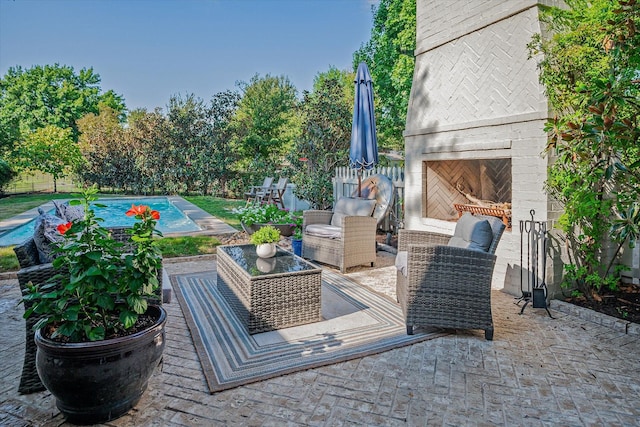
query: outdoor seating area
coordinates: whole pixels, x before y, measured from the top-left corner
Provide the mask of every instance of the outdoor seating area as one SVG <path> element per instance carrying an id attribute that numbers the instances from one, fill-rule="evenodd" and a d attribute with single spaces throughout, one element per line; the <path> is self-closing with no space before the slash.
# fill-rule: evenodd
<path id="1" fill-rule="evenodd" d="M 458 420 L 461 425 L 471 412 L 477 420 L 496 425 L 520 425 L 537 418 L 558 425 L 582 425 L 581 419 L 589 419 L 599 425 L 612 424 L 635 425 L 640 399 L 632 390 L 635 386 L 635 373 L 640 367 L 640 338 L 561 311 L 563 305 L 552 306 L 555 320 L 549 318 L 544 311 L 530 311 L 520 317 L 512 296 L 495 290 L 491 292 L 495 332 L 494 341 L 485 341 L 477 331 L 460 331 L 432 340 L 351 361 L 346 361 L 274 378 L 211 394 L 204 379 L 203 371 L 180 304 L 174 301 L 165 305 L 171 321 L 167 323 L 167 345 L 161 366 L 150 380 L 149 388 L 135 410 L 108 425 L 115 426 L 161 424 L 169 426 L 224 423 L 265 425 L 284 423 L 334 425 L 356 420 L 365 425 L 396 425 L 399 418 L 420 424 L 426 417 L 433 422 L 444 423 Z M 50 394 L 45 392 L 22 395 L 17 393 L 21 367 L 16 361 L 24 347 L 22 308 L 15 305 L 21 293 L 13 280 L 0 280 L 0 303 L 9 310 L 0 319 L 0 338 L 4 344 L 0 352 L 5 386 L 0 401 L 5 425 L 59 426 L 63 421 Z M 379 252 L 375 268 L 365 267 L 348 273 L 347 277 L 395 300 L 396 269 L 389 253 Z M 212 269 L 215 258 L 164 262 L 174 288 L 177 278 Z M 593 411 L 593 402 L 614 401 L 607 411 Z M 523 408 L 520 396 L 533 396 L 530 404 Z M 370 407 L 389 408 L 384 414 L 371 412 Z M 615 378 L 616 387 L 607 387 L 611 378 Z M 483 389 L 486 399 L 473 391 Z M 584 377 L 583 372 L 595 372 L 595 376 Z M 371 383 L 374 371 L 377 380 Z M 544 335 L 544 347 L 539 344 Z M 604 366 L 599 360 L 609 360 Z"/>
<path id="2" fill-rule="evenodd" d="M 280 177 L 274 185 L 274 177 L 266 177 L 261 185 L 257 186 L 251 186 L 248 191 L 244 193 L 247 203 L 273 203 L 278 205 L 283 209 L 285 209 L 284 196 L 288 182 L 288 178 L 284 177 Z"/>

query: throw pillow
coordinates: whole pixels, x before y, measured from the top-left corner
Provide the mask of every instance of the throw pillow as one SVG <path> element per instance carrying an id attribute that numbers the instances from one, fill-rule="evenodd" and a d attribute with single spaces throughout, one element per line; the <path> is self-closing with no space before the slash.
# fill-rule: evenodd
<path id="1" fill-rule="evenodd" d="M 62 241 L 63 237 L 57 230 L 57 226 L 66 222 L 66 221 L 54 215 L 49 214 L 38 208 L 39 215 L 36 219 L 33 237 L 39 255 L 40 263 L 47 263 L 52 262 L 54 258 L 53 249 L 53 243 Z"/>
<path id="2" fill-rule="evenodd" d="M 460 247 L 478 251 L 487 252 L 493 239 L 493 234 L 492 229 L 489 223 L 486 219 L 480 219 L 467 212 L 458 221 L 453 236 L 449 241 L 448 246 Z"/>
<path id="3" fill-rule="evenodd" d="M 373 199 L 348 198 L 343 197 L 338 200 L 334 209 L 334 213 L 331 220 L 331 225 L 341 227 L 342 225 L 342 219 L 346 216 L 371 216 L 377 202 Z"/>
<path id="4" fill-rule="evenodd" d="M 81 205 L 76 206 L 72 206 L 67 202 L 62 203 L 58 201 L 54 200 L 53 202 L 56 209 L 56 216 L 68 222 L 72 222 L 84 218 L 84 209 Z"/>

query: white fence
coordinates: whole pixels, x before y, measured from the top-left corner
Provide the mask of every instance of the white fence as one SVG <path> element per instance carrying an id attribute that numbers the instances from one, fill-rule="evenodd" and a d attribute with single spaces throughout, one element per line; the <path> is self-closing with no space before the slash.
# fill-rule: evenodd
<path id="1" fill-rule="evenodd" d="M 389 177 L 393 185 L 393 197 L 388 214 L 380 226 L 385 231 L 394 232 L 399 228 L 403 228 L 404 200 L 404 168 L 397 167 L 379 167 L 369 170 L 363 171 L 362 180 L 372 175 L 379 174 Z M 333 180 L 333 191 L 334 201 L 336 201 L 341 197 L 352 197 L 357 195 L 357 189 L 358 183 L 357 174 L 357 170 L 346 167 L 340 167 L 335 169 L 335 176 Z"/>

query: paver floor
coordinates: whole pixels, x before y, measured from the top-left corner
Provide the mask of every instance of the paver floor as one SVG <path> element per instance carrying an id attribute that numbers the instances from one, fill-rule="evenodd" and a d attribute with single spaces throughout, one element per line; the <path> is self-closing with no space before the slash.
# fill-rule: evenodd
<path id="1" fill-rule="evenodd" d="M 483 331 L 458 331 L 444 337 L 377 355 L 288 375 L 209 395 L 191 338 L 177 300 L 165 305 L 169 316 L 166 331 L 167 342 L 162 370 L 155 373 L 140 403 L 125 416 L 108 424 L 112 426 L 299 426 L 442 426 L 601 426 L 640 426 L 640 337 L 556 311 L 550 306 L 555 319 L 549 318 L 544 310 L 529 308 L 521 316 L 512 296 L 494 290 L 492 297 L 495 331 L 494 342 L 484 341 Z M 0 426 L 58 426 L 66 424 L 56 408 L 54 400 L 47 392 L 19 396 L 17 389 L 23 356 L 24 324 L 16 280 L 2 280 L 0 287 Z M 373 269 L 357 268 L 349 274 L 353 278 L 388 294 L 394 293 L 395 273 L 392 266 Z M 166 263 L 168 274 L 211 269 L 211 259 Z"/>

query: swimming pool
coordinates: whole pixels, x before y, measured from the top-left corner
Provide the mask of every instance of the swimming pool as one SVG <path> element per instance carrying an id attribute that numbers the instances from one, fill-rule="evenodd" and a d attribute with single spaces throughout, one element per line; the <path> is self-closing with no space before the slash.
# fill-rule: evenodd
<path id="1" fill-rule="evenodd" d="M 166 197 L 148 197 L 144 198 L 127 198 L 99 199 L 98 202 L 107 206 L 103 208 L 99 207 L 94 208 L 97 217 L 105 219 L 101 224 L 106 227 L 125 226 L 132 226 L 136 218 L 126 216 L 125 212 L 130 209 L 132 204 L 138 205 L 142 204 L 147 205 L 152 209 L 160 212 L 160 219 L 157 224 L 157 229 L 164 234 L 171 233 L 188 233 L 202 230 L 199 226 L 179 209 Z M 8 246 L 21 243 L 34 233 L 35 220 L 32 220 L 13 229 L 0 234 L 0 246 Z M 48 213 L 55 214 L 55 209 L 51 209 Z"/>

